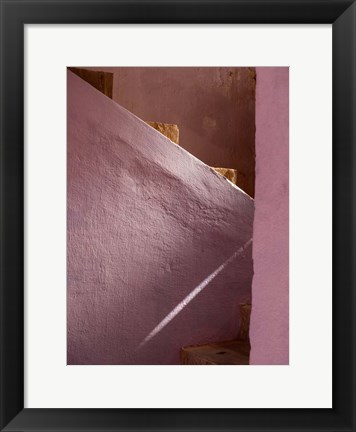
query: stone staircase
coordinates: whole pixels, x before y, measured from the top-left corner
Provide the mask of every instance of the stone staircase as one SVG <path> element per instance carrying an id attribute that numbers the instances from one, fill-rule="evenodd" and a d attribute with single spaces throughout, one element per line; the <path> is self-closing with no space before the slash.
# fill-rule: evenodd
<path id="1" fill-rule="evenodd" d="M 180 348 L 180 364 L 187 365 L 249 365 L 250 344 L 249 337 L 249 325 L 251 309 L 251 304 L 240 304 L 239 309 L 239 326 L 236 326 L 236 338 L 232 340 L 219 341 L 196 345 L 187 346 Z M 224 177 L 241 190 L 237 192 L 236 188 L 230 188 L 222 185 L 229 194 L 237 193 L 241 195 L 240 201 L 244 203 L 248 198 L 243 192 L 243 177 L 236 169 L 220 167 L 211 167 L 215 172 Z M 162 123 L 153 121 L 146 121 L 145 123 L 152 127 L 177 145 L 179 145 L 179 129 L 177 125 Z M 103 76 L 97 83 L 93 83 L 93 78 L 81 70 L 72 70 L 72 71 L 81 78 L 89 83 L 110 98 L 112 97 L 111 90 L 112 86 L 108 85 L 105 80 L 109 77 Z M 139 364 L 143 364 L 140 356 L 143 349 L 140 348 L 141 351 L 133 351 L 132 357 L 136 360 L 127 360 L 124 358 L 120 360 L 120 364 L 132 364 L 132 362 Z M 129 115 L 119 107 L 117 114 L 122 116 L 128 122 L 136 122 Z M 235 225 L 235 219 L 233 215 L 239 213 L 239 208 L 235 206 L 235 200 L 229 202 L 233 212 L 231 217 Z M 233 336 L 235 326 L 238 322 L 238 318 L 235 313 L 236 322 L 232 329 L 227 337 Z M 94 93 L 90 96 L 97 99 L 104 106 L 106 103 L 104 99 L 100 101 Z M 186 158 L 187 156 L 183 154 L 183 156 L 180 153 L 175 155 L 174 160 L 179 156 Z M 110 357 L 104 364 L 114 364 Z M 208 332 L 201 340 L 207 340 Z M 178 347 L 182 346 L 184 342 L 184 337 L 180 345 L 178 341 Z M 233 287 L 235 279 L 231 279 Z M 164 323 L 169 315 L 160 323 Z M 168 364 L 170 360 L 163 363 L 161 364 Z M 208 174 L 210 170 L 205 166 Z M 214 182 L 214 175 L 210 180 Z M 119 163 L 124 164 L 124 159 Z M 76 86 L 79 86 L 79 82 L 76 82 Z M 229 258 L 226 263 L 231 262 Z M 199 166 L 200 170 L 205 169 Z M 201 328 L 198 324 L 196 328 Z M 199 340 L 195 335 L 195 340 Z M 144 347 L 144 343 L 139 345 Z M 244 298 L 239 301 L 246 299 L 246 295 Z M 138 144 L 140 150 L 142 147 Z M 74 101 L 77 99 L 73 96 Z M 186 167 L 186 164 L 181 165 Z M 234 295 L 232 289 L 231 293 Z M 137 125 L 141 127 L 139 123 Z M 232 232 L 236 232 L 234 229 Z M 151 337 L 148 339 L 151 341 Z"/>

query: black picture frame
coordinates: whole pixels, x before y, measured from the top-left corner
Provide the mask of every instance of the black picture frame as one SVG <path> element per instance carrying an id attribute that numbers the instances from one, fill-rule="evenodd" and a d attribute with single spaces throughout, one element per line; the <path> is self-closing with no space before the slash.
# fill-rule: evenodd
<path id="1" fill-rule="evenodd" d="M 0 239 L 1 249 L 1 345 L 0 349 L 1 375 L 0 428 L 4 431 L 42 431 L 46 430 L 67 431 L 88 430 L 149 431 L 160 430 L 171 431 L 220 431 L 224 430 L 245 431 L 303 430 L 308 431 L 355 431 L 356 420 L 355 374 L 355 279 L 354 275 L 355 257 L 355 178 L 356 156 L 355 136 L 356 112 L 355 84 L 356 52 L 356 4 L 350 0 L 228 0 L 163 1 L 159 0 L 104 1 L 96 0 L 33 1 L 0 0 L 1 12 L 1 227 Z M 28 23 L 167 23 L 332 23 L 333 75 L 333 284 L 333 409 L 24 409 L 24 126 L 24 25 Z M 308 393 L 308 381 L 304 389 Z"/>

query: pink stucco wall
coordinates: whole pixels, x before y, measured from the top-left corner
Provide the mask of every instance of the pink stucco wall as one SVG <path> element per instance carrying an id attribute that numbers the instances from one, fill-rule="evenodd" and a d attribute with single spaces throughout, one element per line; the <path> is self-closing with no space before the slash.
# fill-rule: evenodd
<path id="1" fill-rule="evenodd" d="M 180 129 L 180 145 L 210 166 L 236 168 L 244 175 L 244 186 L 246 191 L 253 197 L 254 189 L 255 151 L 254 147 L 255 131 L 255 69 L 246 67 L 100 67 L 90 69 L 108 71 L 114 73 L 113 99 L 143 120 L 177 124 Z"/>
<path id="2" fill-rule="evenodd" d="M 289 69 L 284 67 L 261 67 L 256 69 L 257 74 L 256 91 L 256 157 L 255 212 L 253 242 L 254 275 L 252 289 L 252 309 L 250 333 L 251 346 L 250 364 L 258 364 L 281 365 L 289 363 Z"/>
<path id="3" fill-rule="evenodd" d="M 173 143 L 128 111 L 68 71 L 68 122 L 67 126 L 68 176 L 67 221 L 68 364 L 179 364 L 179 349 L 184 345 L 231 339 L 238 334 L 239 304 L 251 300 L 252 262 L 252 235 L 254 203 L 250 197 L 179 146 Z"/>

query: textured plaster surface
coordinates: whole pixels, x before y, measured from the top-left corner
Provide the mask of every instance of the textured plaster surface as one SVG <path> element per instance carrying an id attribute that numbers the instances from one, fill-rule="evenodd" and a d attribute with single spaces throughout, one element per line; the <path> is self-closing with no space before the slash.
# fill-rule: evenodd
<path id="1" fill-rule="evenodd" d="M 251 349 L 250 364 L 288 364 L 289 360 L 289 68 L 279 68 L 267 67 L 265 68 L 256 68 L 257 74 L 256 99 L 256 179 L 255 212 L 253 246 L 254 272 L 252 294 L 252 310 L 250 330 Z"/>
<path id="2" fill-rule="evenodd" d="M 238 170 L 244 178 L 242 186 L 253 197 L 255 169 L 255 68 L 241 67 L 114 67 L 102 68 L 91 68 L 114 73 L 113 99 L 143 120 L 177 124 L 180 132 L 179 144 L 209 166 L 233 168 Z"/>
<path id="3" fill-rule="evenodd" d="M 67 234 L 68 262 L 67 284 L 68 294 L 68 364 L 178 364 L 180 348 L 187 345 L 231 339 L 238 334 L 239 304 L 250 301 L 253 268 L 251 240 L 253 223 L 254 203 L 250 197 L 213 170 L 72 73 L 68 71 L 68 168 Z"/>

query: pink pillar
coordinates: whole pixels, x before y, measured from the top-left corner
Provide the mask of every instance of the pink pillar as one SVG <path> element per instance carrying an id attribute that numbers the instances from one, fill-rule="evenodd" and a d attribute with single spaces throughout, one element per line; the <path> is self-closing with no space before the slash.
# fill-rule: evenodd
<path id="1" fill-rule="evenodd" d="M 254 272 L 252 291 L 252 309 L 250 333 L 251 347 L 250 364 L 263 364 L 280 365 L 289 363 L 289 69 L 285 67 L 265 67 L 257 68 L 256 99 L 256 178 L 255 191 L 256 208 L 255 212 L 253 250 Z"/>

